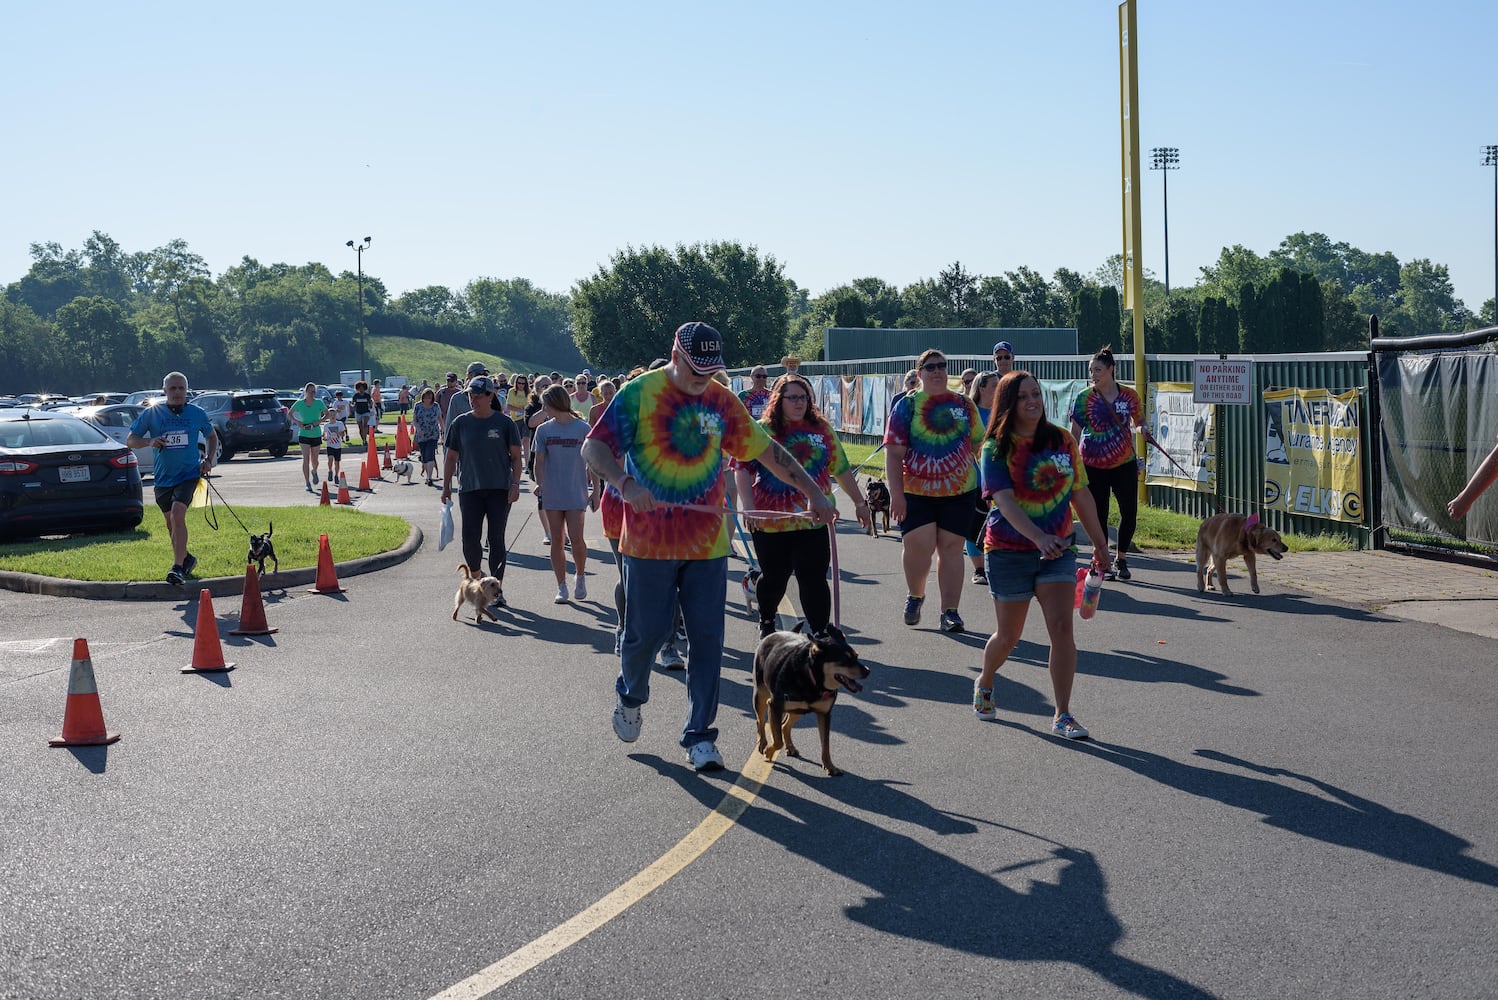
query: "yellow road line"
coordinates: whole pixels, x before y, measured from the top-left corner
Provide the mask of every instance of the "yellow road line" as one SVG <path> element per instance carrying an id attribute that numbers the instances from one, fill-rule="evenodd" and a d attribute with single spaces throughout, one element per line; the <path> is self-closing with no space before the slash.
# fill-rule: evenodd
<path id="1" fill-rule="evenodd" d="M 730 787 L 711 814 L 659 859 L 585 910 L 479 972 L 434 996 L 431 1000 L 476 1000 L 489 994 L 588 936 L 633 906 L 705 853 L 737 820 L 755 800 L 772 768 L 758 752 L 752 754 L 734 785 Z"/>

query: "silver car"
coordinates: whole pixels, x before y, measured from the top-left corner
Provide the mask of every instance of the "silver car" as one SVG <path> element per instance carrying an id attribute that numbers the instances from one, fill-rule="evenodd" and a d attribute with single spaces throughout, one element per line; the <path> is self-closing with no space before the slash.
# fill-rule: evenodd
<path id="1" fill-rule="evenodd" d="M 67 408 L 63 411 L 75 416 L 97 427 L 117 443 L 125 444 L 131 425 L 144 408 L 140 405 L 122 403 L 102 406 L 79 406 Z M 154 477 L 154 448 L 148 447 L 134 449 L 141 478 Z"/>

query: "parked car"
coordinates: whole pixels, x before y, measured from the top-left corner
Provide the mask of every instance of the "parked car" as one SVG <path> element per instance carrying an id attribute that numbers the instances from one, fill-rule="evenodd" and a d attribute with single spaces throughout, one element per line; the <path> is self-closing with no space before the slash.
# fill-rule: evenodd
<path id="1" fill-rule="evenodd" d="M 290 438 L 290 421 L 275 393 L 267 391 L 205 391 L 191 401 L 206 412 L 219 437 L 220 449 L 217 462 L 226 462 L 239 452 L 266 449 L 273 457 L 280 458 L 288 452 Z"/>
<path id="2" fill-rule="evenodd" d="M 151 390 L 142 390 L 131 393 L 122 401 L 129 404 L 151 405 L 155 401 L 166 398 L 164 392 L 158 388 Z"/>
<path id="3" fill-rule="evenodd" d="M 61 411 L 76 416 L 97 427 L 112 439 L 122 444 L 126 442 L 132 424 L 145 407 L 141 405 L 123 404 L 100 406 L 80 406 Z M 134 449 L 141 477 L 154 477 L 154 461 L 155 449 L 148 446 Z M 199 440 L 200 453 L 206 450 L 206 442 Z"/>
<path id="4" fill-rule="evenodd" d="M 66 413 L 14 408 L 0 412 L 0 539 L 95 530 L 131 530 L 141 523 L 144 513 L 139 467 L 134 452 L 89 423 Z"/>
<path id="5" fill-rule="evenodd" d="M 126 402 L 128 394 L 114 391 L 100 391 L 83 394 L 72 398 L 74 402 L 80 405 L 94 405 L 101 406 Z"/>

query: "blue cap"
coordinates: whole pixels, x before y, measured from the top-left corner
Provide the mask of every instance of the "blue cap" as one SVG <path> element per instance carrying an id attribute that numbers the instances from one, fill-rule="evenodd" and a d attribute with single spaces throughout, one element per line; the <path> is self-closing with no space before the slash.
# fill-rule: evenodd
<path id="1" fill-rule="evenodd" d="M 1007 341 L 1001 341 L 995 344 L 991 353 L 997 353 L 1002 350 L 1007 352 L 1012 355 L 1015 353 L 1011 343 Z"/>

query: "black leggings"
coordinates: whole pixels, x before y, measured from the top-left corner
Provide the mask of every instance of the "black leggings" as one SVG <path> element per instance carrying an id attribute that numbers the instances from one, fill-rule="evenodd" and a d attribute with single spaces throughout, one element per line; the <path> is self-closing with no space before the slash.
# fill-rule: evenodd
<path id="1" fill-rule="evenodd" d="M 476 490 L 458 493 L 458 498 L 461 517 L 461 537 L 464 560 L 471 572 L 478 572 L 482 564 L 482 543 L 484 523 L 488 521 L 489 575 L 502 580 L 507 559 L 505 532 L 510 509 L 508 490 Z"/>
<path id="2" fill-rule="evenodd" d="M 755 593 L 762 621 L 772 621 L 793 573 L 797 581 L 802 611 L 811 632 L 819 631 L 829 625 L 832 603 L 827 574 L 831 559 L 830 545 L 827 528 L 819 527 L 782 532 L 752 531 L 752 539 L 762 573 Z"/>
<path id="3" fill-rule="evenodd" d="M 1125 463 L 1109 470 L 1086 466 L 1090 492 L 1094 500 L 1102 530 L 1106 537 L 1110 491 L 1117 496 L 1120 516 L 1117 538 L 1117 555 L 1127 557 L 1136 525 L 1138 505 L 1138 464 L 1132 458 Z"/>

